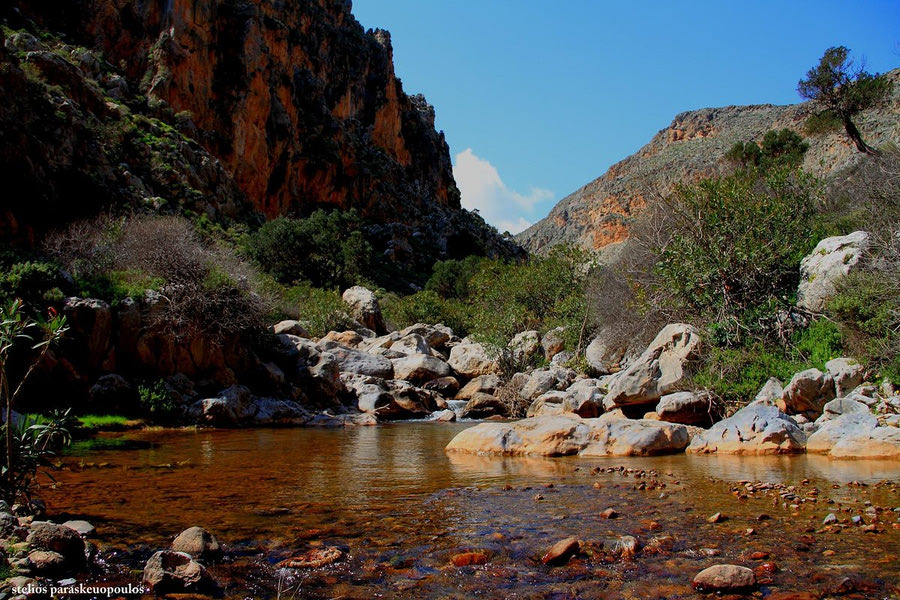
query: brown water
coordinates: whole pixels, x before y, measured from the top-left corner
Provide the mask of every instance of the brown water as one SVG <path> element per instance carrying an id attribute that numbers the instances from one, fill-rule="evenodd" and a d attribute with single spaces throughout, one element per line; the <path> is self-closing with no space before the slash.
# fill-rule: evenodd
<path id="1" fill-rule="evenodd" d="M 152 445 L 141 449 L 104 451 L 66 458 L 56 488 L 43 495 L 55 515 L 85 518 L 98 526 L 100 547 L 119 580 L 140 577 L 134 573 L 153 550 L 167 546 L 175 533 L 199 524 L 214 532 L 229 550 L 227 562 L 210 569 L 227 586 L 226 597 L 342 598 L 697 598 L 690 584 L 695 573 L 712 564 L 733 563 L 758 569 L 763 581 L 756 597 L 782 592 L 812 592 L 817 597 L 851 589 L 845 597 L 870 598 L 900 597 L 900 530 L 893 527 L 900 516 L 900 463 L 868 461 L 837 462 L 822 457 L 738 458 L 681 455 L 640 459 L 506 458 L 443 453 L 451 436 L 470 424 L 414 423 L 338 430 L 274 429 L 227 431 L 143 431 L 126 437 Z M 345 551 L 344 559 L 320 569 L 289 571 L 274 568 L 277 561 L 319 546 L 335 546 Z M 561 568 L 542 565 L 539 559 L 551 544 L 570 535 L 584 541 L 587 551 Z M 472 549 L 490 557 L 486 566 L 453 567 L 450 556 Z M 611 548 L 620 536 L 635 536 L 639 548 L 635 557 L 622 557 Z M 823 529 L 822 519 L 832 511 L 847 525 Z M 848 523 L 855 514 L 877 529 L 868 533 Z M 777 484 L 770 489 L 747 489 L 747 481 Z M 599 514 L 612 506 L 620 517 L 606 520 Z M 727 518 L 717 524 L 706 521 L 716 511 Z M 873 505 L 876 518 L 865 512 Z"/>

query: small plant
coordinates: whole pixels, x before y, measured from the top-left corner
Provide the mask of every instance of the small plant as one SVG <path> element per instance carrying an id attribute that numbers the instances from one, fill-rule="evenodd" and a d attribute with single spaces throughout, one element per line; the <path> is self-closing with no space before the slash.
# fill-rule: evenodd
<path id="1" fill-rule="evenodd" d="M 64 317 L 51 310 L 50 319 L 33 318 L 26 315 L 21 301 L 16 299 L 0 310 L 0 397 L 4 410 L 2 430 L 4 440 L 0 473 L 4 498 L 10 505 L 21 495 L 27 496 L 43 457 L 53 444 L 62 439 L 67 439 L 66 420 L 62 418 L 48 424 L 28 423 L 26 419 L 20 420 L 17 426 L 13 421 L 13 410 L 16 400 L 54 342 L 62 336 L 67 329 Z M 17 375 L 18 382 L 12 379 Z"/>
<path id="2" fill-rule="evenodd" d="M 150 383 L 142 384 L 138 386 L 138 392 L 142 409 L 149 417 L 155 421 L 162 422 L 169 422 L 175 420 L 179 415 L 178 405 L 173 398 L 173 395 L 162 380 L 157 380 Z"/>
<path id="3" fill-rule="evenodd" d="M 41 468 L 55 468 L 50 459 L 58 451 L 71 443 L 70 429 L 75 421 L 67 411 L 53 415 L 46 419 L 38 419 L 31 417 L 23 417 L 16 423 L 3 423 L 2 429 L 7 441 L 3 456 L 2 478 L 3 484 L 3 498 L 10 506 L 19 500 L 27 507 L 33 499 L 38 475 Z"/>

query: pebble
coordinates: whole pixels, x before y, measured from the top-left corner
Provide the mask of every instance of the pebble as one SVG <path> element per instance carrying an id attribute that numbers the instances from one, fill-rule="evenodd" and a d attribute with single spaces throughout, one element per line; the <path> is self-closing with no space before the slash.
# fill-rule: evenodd
<path id="1" fill-rule="evenodd" d="M 823 521 L 823 525 L 830 525 L 835 524 L 839 521 L 834 513 L 830 513 L 825 517 Z"/>
<path id="2" fill-rule="evenodd" d="M 855 515 L 851 517 L 851 521 L 853 525 L 859 526 L 864 524 L 864 522 L 861 516 Z"/>
<path id="3" fill-rule="evenodd" d="M 613 519 L 618 518 L 619 514 L 614 508 L 608 508 L 603 511 L 600 514 L 601 517 L 607 519 Z"/>
<path id="4" fill-rule="evenodd" d="M 471 552 L 467 552 L 455 554 L 451 557 L 451 561 L 454 566 L 459 567 L 474 565 L 483 565 L 487 563 L 489 559 L 488 555 L 486 553 L 478 551 Z"/>
<path id="5" fill-rule="evenodd" d="M 541 560 L 542 564 L 557 565 L 564 564 L 573 556 L 577 555 L 580 551 L 580 543 L 576 537 L 570 537 L 559 541 L 550 548 L 544 555 Z"/>
<path id="6" fill-rule="evenodd" d="M 727 517 L 723 516 L 721 512 L 717 512 L 706 519 L 710 523 L 718 523 L 723 521 L 727 519 Z"/>

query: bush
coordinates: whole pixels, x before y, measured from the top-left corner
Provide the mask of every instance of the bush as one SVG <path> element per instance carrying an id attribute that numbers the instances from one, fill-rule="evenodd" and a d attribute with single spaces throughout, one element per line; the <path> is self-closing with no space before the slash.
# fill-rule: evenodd
<path id="1" fill-rule="evenodd" d="M 298 318 L 313 336 L 322 337 L 330 331 L 343 331 L 353 327 L 353 321 L 338 291 L 317 288 L 308 283 L 304 283 L 285 289 L 284 300 L 296 307 Z"/>
<path id="2" fill-rule="evenodd" d="M 20 298 L 30 305 L 38 305 L 50 302 L 57 302 L 64 296 L 59 288 L 63 283 L 57 266 L 52 263 L 43 261 L 27 261 L 10 264 L 0 271 L 0 302 L 6 303 L 16 298 Z"/>
<path id="3" fill-rule="evenodd" d="M 663 291 L 689 313 L 711 322 L 731 320 L 741 321 L 747 310 L 774 304 L 789 305 L 798 283 L 800 260 L 812 249 L 813 243 L 810 234 L 815 207 L 816 181 L 802 172 L 777 169 L 760 176 L 755 171 L 742 171 L 726 177 L 704 180 L 695 185 L 679 185 L 669 203 L 671 234 L 658 249 L 659 260 L 655 268 Z"/>
<path id="4" fill-rule="evenodd" d="M 470 332 L 470 317 L 467 305 L 457 299 L 446 299 L 434 291 L 428 289 L 403 297 L 392 295 L 385 298 L 382 303 L 383 312 L 386 319 L 398 329 L 417 323 L 425 323 L 434 324 L 441 323 L 452 329 L 454 333 L 460 336 L 467 336 Z"/>
<path id="5" fill-rule="evenodd" d="M 280 282 L 286 284 L 307 280 L 317 287 L 349 287 L 360 282 L 368 270 L 373 250 L 359 229 L 361 222 L 354 211 L 345 212 L 317 210 L 310 217 L 303 219 L 278 218 L 266 223 L 247 239 L 247 253 L 260 267 Z"/>
<path id="6" fill-rule="evenodd" d="M 81 222 L 49 238 L 46 247 L 73 275 L 82 295 L 94 296 L 115 304 L 127 297 L 143 297 L 147 291 L 158 291 L 164 299 L 151 314 L 147 324 L 171 335 L 176 341 L 202 335 L 218 340 L 262 328 L 269 307 L 267 299 L 253 290 L 258 274 L 225 247 L 201 241 L 188 220 L 179 217 L 134 216 L 115 220 L 101 218 L 94 222 Z"/>
<path id="7" fill-rule="evenodd" d="M 452 298 L 459 299 L 469 298 L 470 292 L 470 281 L 481 269 L 485 259 L 479 257 L 471 256 L 461 260 L 452 260 L 440 261 L 434 264 L 433 271 L 425 286 L 425 290 L 433 292 L 446 299 Z"/>
<path id="8" fill-rule="evenodd" d="M 138 393 L 142 411 L 151 419 L 156 422 L 174 422 L 180 415 L 179 406 L 173 394 L 162 380 L 155 381 L 138 384 Z"/>

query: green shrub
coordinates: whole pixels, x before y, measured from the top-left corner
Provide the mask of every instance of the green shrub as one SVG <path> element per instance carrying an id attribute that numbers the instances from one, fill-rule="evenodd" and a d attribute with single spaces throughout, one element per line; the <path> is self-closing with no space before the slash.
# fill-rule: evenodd
<path id="1" fill-rule="evenodd" d="M 454 333 L 460 336 L 467 336 L 470 332 L 470 319 L 468 306 L 459 300 L 445 298 L 434 291 L 428 289 L 403 297 L 392 295 L 385 297 L 382 303 L 383 312 L 387 320 L 397 328 L 402 328 L 417 323 L 423 323 L 434 324 L 441 323 L 452 329 Z"/>
<path id="2" fill-rule="evenodd" d="M 308 283 L 302 283 L 286 289 L 284 299 L 295 306 L 299 319 L 313 336 L 320 337 L 331 331 L 344 331 L 352 326 L 352 320 L 339 292 L 335 290 L 317 288 Z"/>
<path id="3" fill-rule="evenodd" d="M 349 287 L 361 281 L 363 274 L 368 271 L 373 250 L 359 229 L 361 222 L 354 211 L 344 212 L 318 210 L 305 219 L 278 218 L 267 222 L 247 238 L 247 253 L 260 267 L 282 283 L 288 284 L 306 280 L 319 287 Z"/>
<path id="4" fill-rule="evenodd" d="M 858 359 L 879 368 L 894 381 L 900 381 L 900 292 L 897 285 L 896 272 L 892 274 L 879 269 L 855 270 L 837 284 L 837 293 L 828 303 L 827 308 L 845 333 L 851 350 Z"/>
<path id="5" fill-rule="evenodd" d="M 704 180 L 694 185 L 679 185 L 670 203 L 672 235 L 660 246 L 656 272 L 660 279 L 659 285 L 664 294 L 689 313 L 707 321 L 742 320 L 745 311 L 777 303 L 786 304 L 798 285 L 800 260 L 811 250 L 814 242 L 809 235 L 815 207 L 816 181 L 800 171 L 775 169 L 762 176 L 752 171 L 742 171 L 726 177 Z"/>
<path id="6" fill-rule="evenodd" d="M 480 270 L 485 259 L 475 256 L 471 256 L 461 260 L 452 260 L 440 261 L 434 264 L 433 271 L 425 286 L 425 290 L 433 292 L 444 298 L 450 298 L 463 299 L 468 297 L 470 293 L 469 285 L 471 280 Z"/>
<path id="7" fill-rule="evenodd" d="M 176 420 L 180 415 L 179 407 L 172 392 L 168 388 L 163 380 L 157 380 L 150 382 L 146 382 L 138 385 L 138 394 L 142 411 L 152 420 L 158 422 L 171 422 Z"/>
<path id="8" fill-rule="evenodd" d="M 10 264 L 0 271 L 0 302 L 5 303 L 16 298 L 20 298 L 30 305 L 40 305 L 45 303 L 58 301 L 63 295 L 59 288 L 63 285 L 57 266 L 50 262 L 36 261 L 27 261 Z"/>
<path id="9" fill-rule="evenodd" d="M 148 290 L 159 291 L 166 282 L 160 277 L 152 276 L 137 270 L 121 270 L 85 277 L 75 281 L 80 296 L 102 299 L 115 306 L 127 298 L 141 299 Z"/>

